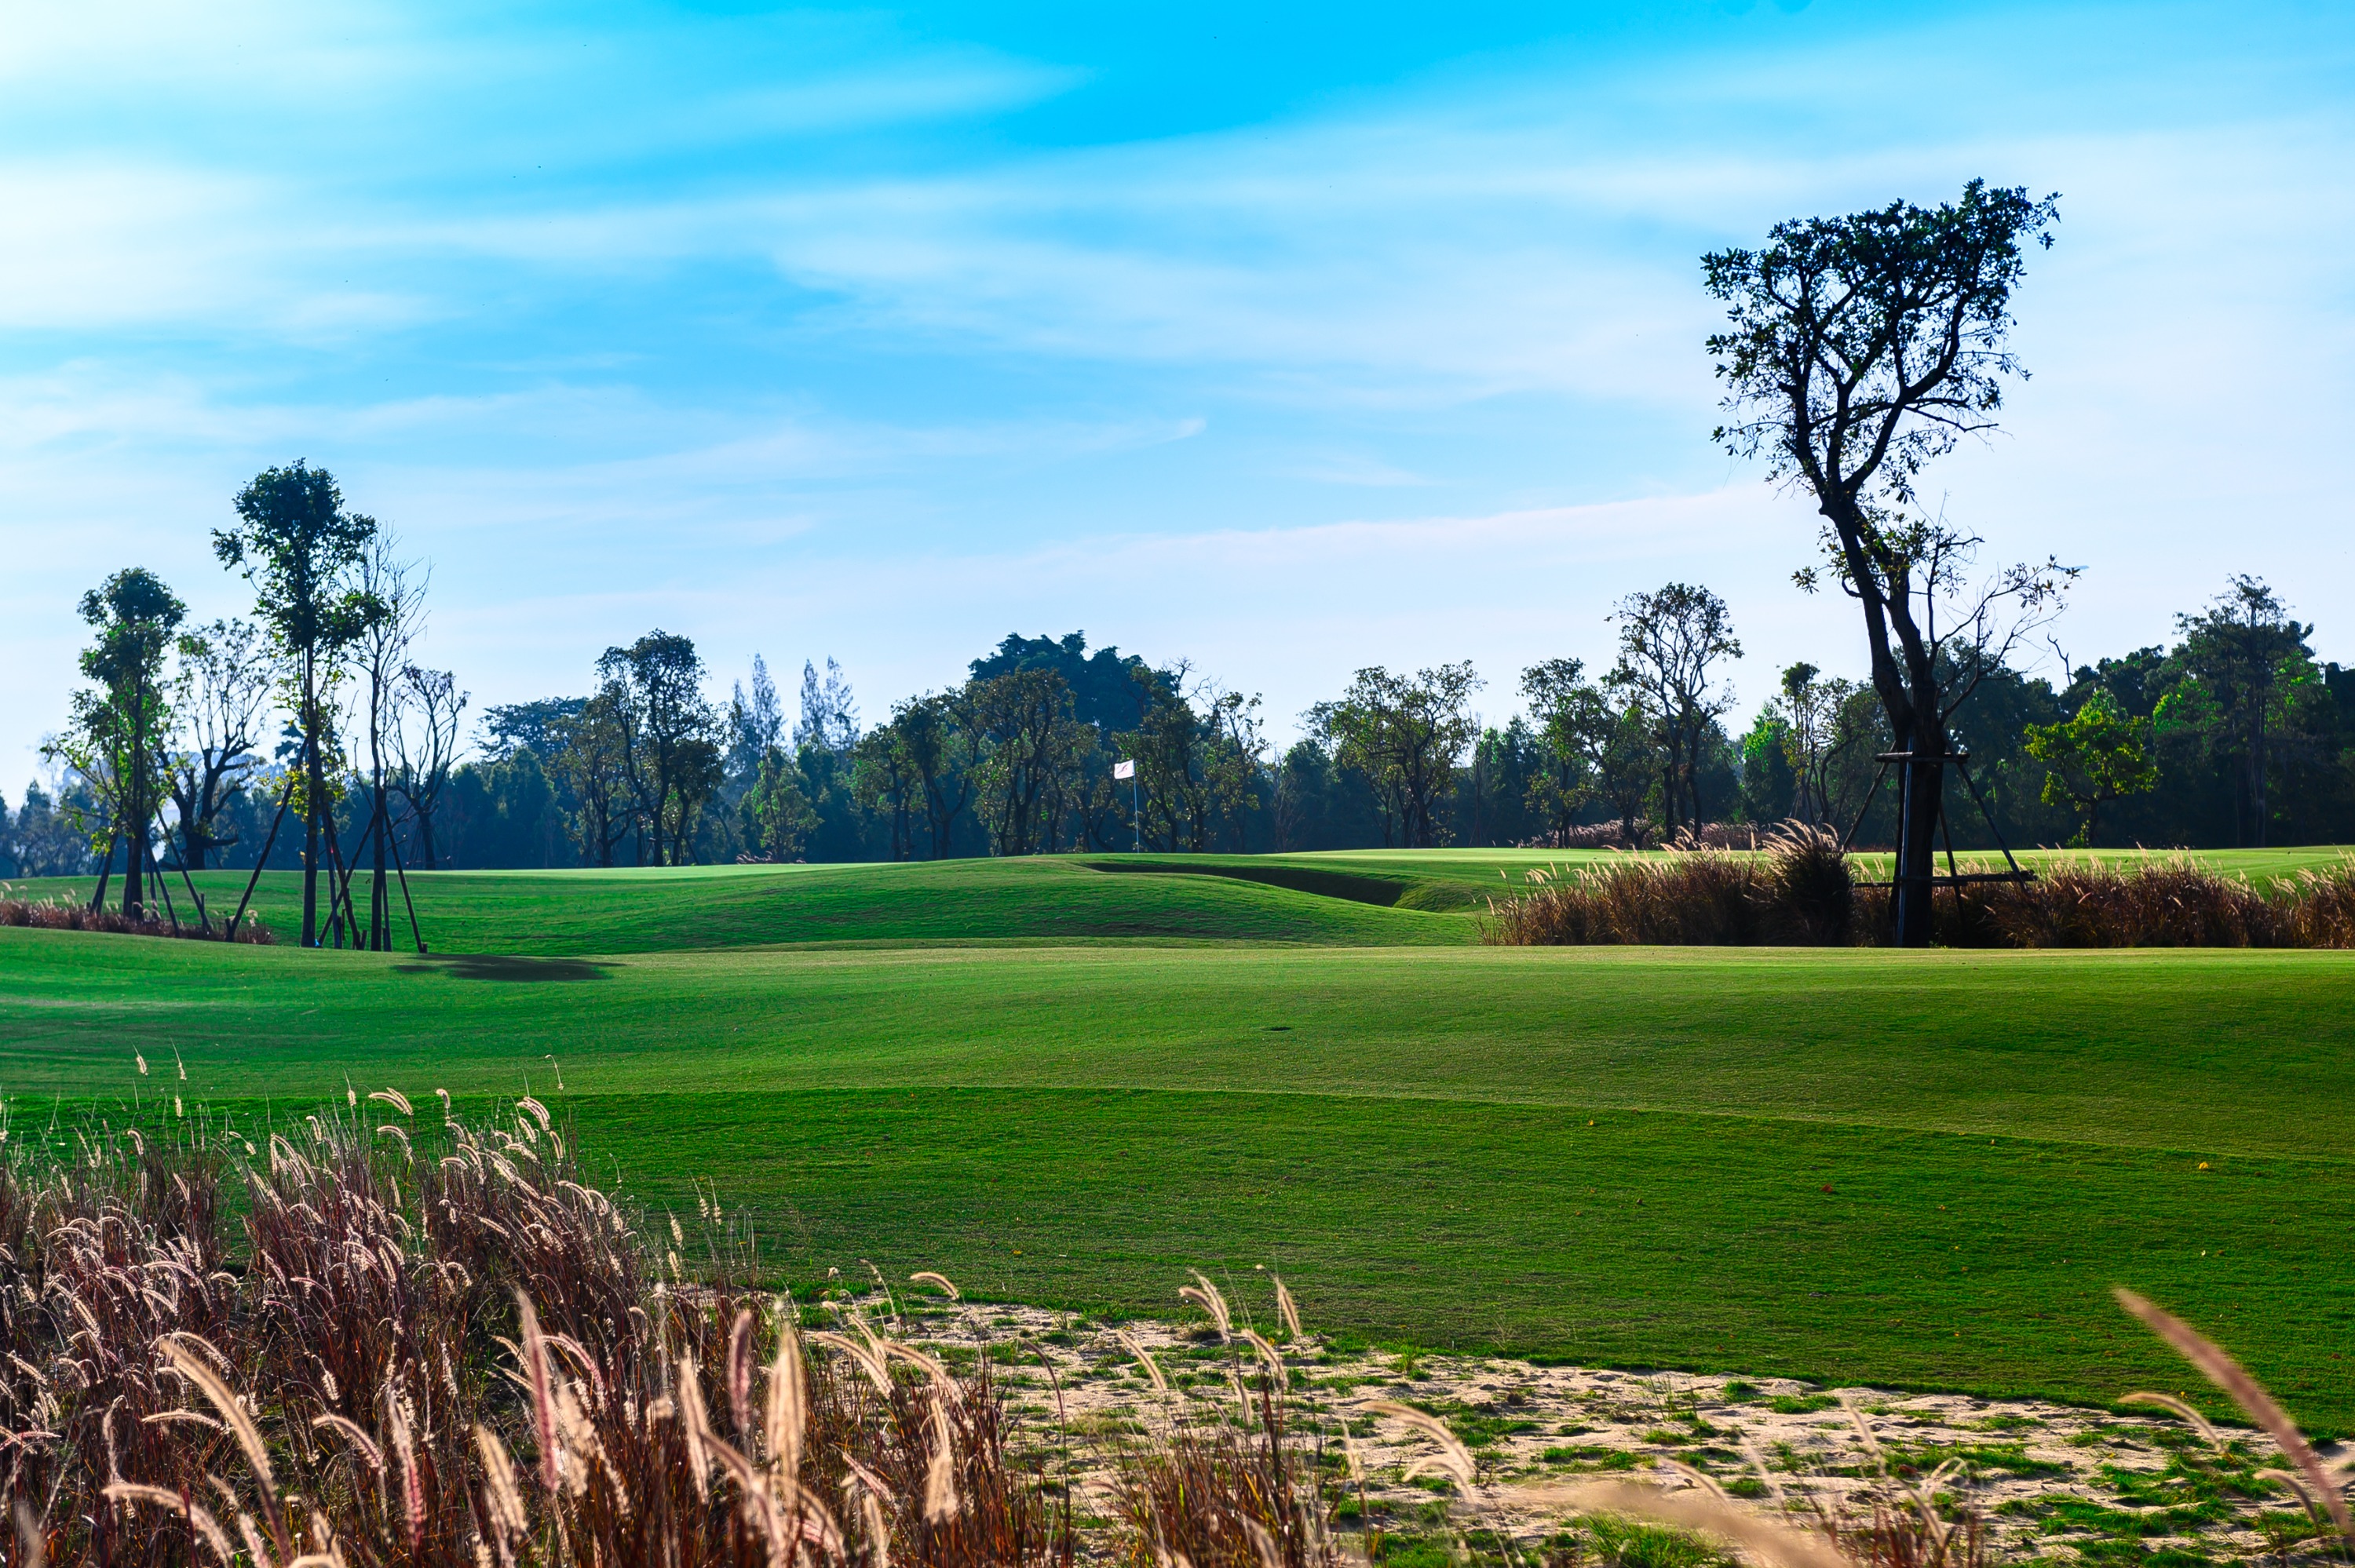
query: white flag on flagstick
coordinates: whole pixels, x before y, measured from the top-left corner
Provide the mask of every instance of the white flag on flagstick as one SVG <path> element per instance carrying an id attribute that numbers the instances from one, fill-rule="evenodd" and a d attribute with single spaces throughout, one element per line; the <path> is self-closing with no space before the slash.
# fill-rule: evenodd
<path id="1" fill-rule="evenodd" d="M 1114 779 L 1130 779 L 1135 776 L 1135 763 L 1134 759 L 1123 759 L 1116 762 L 1113 774 Z"/>

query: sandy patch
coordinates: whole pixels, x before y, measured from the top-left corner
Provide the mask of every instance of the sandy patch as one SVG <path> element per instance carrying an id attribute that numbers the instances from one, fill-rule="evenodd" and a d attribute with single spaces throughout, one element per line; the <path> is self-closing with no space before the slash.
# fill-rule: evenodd
<path id="1" fill-rule="evenodd" d="M 1535 1541 L 1561 1527 L 1563 1514 L 1528 1497 L 1541 1483 L 1596 1475 L 1688 1486 L 1676 1462 L 1708 1473 L 1748 1508 L 1806 1516 L 1948 1468 L 1934 1487 L 1941 1508 L 1976 1512 L 2002 1557 L 2126 1561 L 2170 1550 L 2222 1561 L 2312 1551 L 2299 1501 L 2252 1473 L 2283 1462 L 2263 1436 L 2228 1428 L 2221 1453 L 2173 1417 L 2134 1418 L 2045 1402 L 1815 1386 L 1782 1380 L 1540 1366 L 1509 1359 L 1337 1351 L 1313 1336 L 1281 1347 L 1294 1395 L 1293 1431 L 1337 1449 L 1346 1428 L 1363 1468 L 1369 1518 L 1397 1534 L 1444 1531 L 1434 1483 L 1406 1481 L 1404 1467 L 1432 1452 L 1428 1442 L 1362 1408 L 1372 1401 L 1399 1400 L 1441 1414 L 1480 1461 L 1476 1505 L 1453 1516 Z M 1106 1511 L 1111 1453 L 1181 1422 L 1240 1421 L 1244 1383 L 1260 1363 L 1250 1345 L 1192 1325 L 1131 1319 L 1119 1328 L 1154 1356 L 1173 1388 L 1161 1396 L 1108 1325 L 1043 1309 L 994 1305 L 915 1308 L 895 1324 L 879 1298 L 866 1303 L 879 1330 L 958 1352 L 992 1354 L 1029 1436 L 1073 1481 L 1085 1510 Z M 2325 1445 L 2325 1463 L 2341 1467 L 2348 1457 Z"/>

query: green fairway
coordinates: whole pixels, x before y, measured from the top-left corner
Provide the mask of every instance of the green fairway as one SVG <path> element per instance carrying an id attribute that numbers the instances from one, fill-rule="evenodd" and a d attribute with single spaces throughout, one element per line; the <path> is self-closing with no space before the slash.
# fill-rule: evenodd
<path id="1" fill-rule="evenodd" d="M 1470 886 L 1477 857 L 1287 856 L 1248 877 L 1098 870 L 1070 861 L 582 874 L 443 874 L 416 880 L 434 955 L 368 955 L 0 929 L 0 1078 L 18 1123 L 59 1097 L 153 1096 L 181 1054 L 193 1095 L 252 1114 L 389 1083 L 415 1096 L 540 1093 L 574 1120 L 591 1160 L 643 1198 L 678 1203 L 698 1180 L 752 1212 L 772 1259 L 794 1279 L 869 1257 L 897 1272 L 934 1266 L 983 1293 L 1163 1312 L 1185 1268 L 1280 1267 L 1323 1325 L 1374 1337 L 1582 1358 L 2105 1400 L 2135 1386 L 2187 1387 L 2189 1375 L 2107 1305 L 2109 1284 L 2130 1283 L 2215 1330 L 2318 1425 L 2355 1429 L 2345 1362 L 2355 1284 L 2340 1255 L 2355 1210 L 2355 954 L 2278 951 L 1988 952 L 1477 948 L 1465 915 L 1385 906 L 1370 881 Z M 265 878 L 281 931 L 290 879 Z"/>
<path id="2" fill-rule="evenodd" d="M 421 931 L 432 951 L 455 953 L 603 954 L 815 942 L 942 943 L 962 941 L 1143 939 L 1400 945 L 1470 942 L 1477 936 L 1470 920 L 1314 895 L 1236 878 L 1154 874 L 1142 883 L 1106 874 L 1078 860 L 1049 858 L 878 864 L 733 865 L 685 868 L 434 873 L 408 879 Z M 251 908 L 284 942 L 299 934 L 301 883 L 296 872 L 271 872 L 261 876 Z M 192 879 L 215 915 L 234 911 L 250 874 L 214 872 Z M 92 878 L 26 880 L 13 885 L 27 897 L 88 898 Z M 391 890 L 396 925 L 406 946 L 410 927 L 398 882 Z M 355 898 L 365 907 L 368 877 L 356 880 Z M 185 905 L 186 890 L 176 879 L 171 891 Z"/>

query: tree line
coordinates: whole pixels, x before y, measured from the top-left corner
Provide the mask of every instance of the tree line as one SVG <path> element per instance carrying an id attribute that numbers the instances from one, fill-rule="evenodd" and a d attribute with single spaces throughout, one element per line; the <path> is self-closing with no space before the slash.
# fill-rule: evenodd
<path id="1" fill-rule="evenodd" d="M 412 660 L 429 574 L 369 519 L 344 514 L 331 475 L 300 464 L 257 477 L 220 553 L 257 580 L 256 616 L 191 628 L 169 588 L 136 567 L 113 575 L 81 603 L 94 634 L 66 727 L 48 744 L 62 777 L 0 811 L 0 872 L 18 875 L 105 871 L 133 909 L 162 877 L 214 867 L 283 866 L 325 887 L 312 940 L 389 944 L 400 875 L 454 867 L 675 865 L 719 862 L 918 860 L 1076 852 L 1247 853 L 1384 846 L 1650 844 L 1806 822 L 1890 844 L 1904 801 L 1888 783 L 1889 716 L 1871 685 L 1794 663 L 1741 727 L 1728 675 L 1743 651 L 1725 603 L 1704 586 L 1674 582 L 1619 602 L 1607 661 L 1556 656 L 1520 671 L 1502 724 L 1479 717 L 1486 683 L 1469 661 L 1407 672 L 1372 665 L 1302 715 L 1299 739 L 1273 746 L 1260 697 L 1085 638 L 1009 635 L 945 689 L 904 697 L 868 725 L 837 662 L 805 663 L 793 714 L 762 658 L 720 697 L 691 637 L 657 629 L 587 662 L 587 694 L 488 707 L 465 734 L 470 698 L 452 674 Z M 1970 639 L 1941 652 L 1956 765 L 1946 779 L 1947 832 L 1960 849 L 2040 843 L 2239 845 L 2355 839 L 2355 672 L 2315 660 L 2312 633 L 2265 583 L 2239 577 L 2208 607 L 2179 616 L 2177 641 L 2079 666 L 2064 684 L 2022 673 Z"/>

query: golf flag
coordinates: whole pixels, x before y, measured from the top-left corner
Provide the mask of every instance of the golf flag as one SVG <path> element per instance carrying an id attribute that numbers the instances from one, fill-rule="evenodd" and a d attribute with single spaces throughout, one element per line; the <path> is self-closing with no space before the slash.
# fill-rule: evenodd
<path id="1" fill-rule="evenodd" d="M 1116 762 L 1113 774 L 1114 780 L 1134 779 L 1135 772 L 1135 764 L 1134 759 L 1123 759 Z"/>

